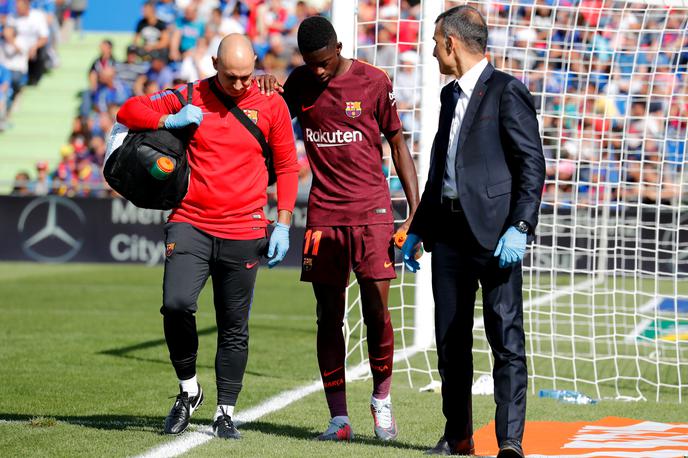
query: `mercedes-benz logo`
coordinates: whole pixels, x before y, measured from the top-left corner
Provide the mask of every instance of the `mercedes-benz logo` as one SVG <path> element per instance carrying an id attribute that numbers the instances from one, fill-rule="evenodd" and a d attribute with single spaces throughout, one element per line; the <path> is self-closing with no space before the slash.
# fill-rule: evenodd
<path id="1" fill-rule="evenodd" d="M 56 196 L 47 196 L 31 201 L 21 213 L 18 224 L 18 231 L 22 237 L 22 249 L 27 256 L 37 261 L 46 262 L 66 262 L 76 255 L 83 245 L 83 236 L 72 236 L 64 227 L 69 227 L 72 232 L 83 232 L 82 227 L 87 219 L 79 206 L 69 199 Z M 65 222 L 79 223 L 67 226 Z M 79 221 L 68 221 L 75 218 Z M 58 213 L 62 216 L 58 220 Z M 55 239 L 60 242 L 54 244 Z M 26 231 L 29 235 L 24 235 Z"/>

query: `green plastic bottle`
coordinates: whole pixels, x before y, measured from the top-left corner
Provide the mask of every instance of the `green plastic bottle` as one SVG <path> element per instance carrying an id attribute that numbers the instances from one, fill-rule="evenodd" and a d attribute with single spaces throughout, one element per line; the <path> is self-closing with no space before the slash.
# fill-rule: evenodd
<path id="1" fill-rule="evenodd" d="M 159 180 L 166 180 L 174 170 L 175 166 L 174 162 L 170 158 L 165 156 L 160 156 L 153 165 L 150 170 L 151 175 L 155 178 Z"/>

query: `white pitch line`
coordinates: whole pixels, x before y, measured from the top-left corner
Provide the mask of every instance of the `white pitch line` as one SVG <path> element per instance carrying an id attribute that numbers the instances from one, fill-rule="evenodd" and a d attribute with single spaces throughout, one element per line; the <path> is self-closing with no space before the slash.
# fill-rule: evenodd
<path id="1" fill-rule="evenodd" d="M 265 415 L 281 409 L 296 401 L 321 389 L 323 384 L 320 380 L 288 391 L 283 392 L 252 408 L 236 414 L 236 424 L 238 425 L 256 420 Z M 178 456 L 213 439 L 212 427 L 204 427 L 194 432 L 186 433 L 177 439 L 153 449 L 141 455 L 137 458 L 154 458 L 173 457 Z"/>
<path id="2" fill-rule="evenodd" d="M 278 411 L 303 398 L 322 389 L 322 381 L 318 380 L 306 385 L 290 390 L 281 393 L 252 408 L 237 413 L 236 420 L 237 425 L 252 422 L 268 414 Z M 178 456 L 213 439 L 214 438 L 211 427 L 200 427 L 195 431 L 185 433 L 177 439 L 149 450 L 135 458 L 165 458 Z M 347 371 L 346 375 L 347 379 L 353 379 L 362 376 L 368 369 L 368 364 L 362 363 Z M 418 350 L 411 346 L 408 350 L 395 353 L 394 361 L 404 358 L 411 358 Z"/>

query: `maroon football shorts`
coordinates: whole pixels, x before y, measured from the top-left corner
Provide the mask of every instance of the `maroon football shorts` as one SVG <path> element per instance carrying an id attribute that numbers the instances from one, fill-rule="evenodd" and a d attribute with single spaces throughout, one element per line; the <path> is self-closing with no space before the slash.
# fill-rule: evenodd
<path id="1" fill-rule="evenodd" d="M 378 224 L 365 226 L 307 226 L 304 239 L 301 281 L 326 284 L 344 287 L 348 285 L 350 270 L 354 272 L 358 281 L 389 280 L 396 278 L 394 265 L 393 224 Z"/>

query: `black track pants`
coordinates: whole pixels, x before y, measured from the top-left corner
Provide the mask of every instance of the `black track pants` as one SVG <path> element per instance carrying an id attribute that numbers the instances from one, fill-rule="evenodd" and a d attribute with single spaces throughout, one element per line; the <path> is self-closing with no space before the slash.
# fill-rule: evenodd
<path id="1" fill-rule="evenodd" d="M 179 379 L 184 380 L 195 376 L 198 339 L 195 317 L 198 297 L 208 277 L 212 277 L 213 292 L 218 332 L 215 366 L 218 395 L 218 404 L 235 405 L 241 388 L 248 355 L 248 320 L 260 258 L 264 254 L 267 243 L 265 238 L 250 240 L 228 240 L 215 237 L 201 231 L 186 223 L 169 223 L 165 226 L 166 244 L 166 259 L 164 272 L 162 312 L 165 336 L 173 366 Z"/>

